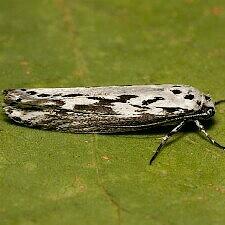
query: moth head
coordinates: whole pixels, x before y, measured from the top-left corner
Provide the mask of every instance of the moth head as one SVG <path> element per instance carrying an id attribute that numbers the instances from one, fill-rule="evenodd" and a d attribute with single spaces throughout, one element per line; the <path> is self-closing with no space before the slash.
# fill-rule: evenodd
<path id="1" fill-rule="evenodd" d="M 201 109 L 205 112 L 207 112 L 208 116 L 208 118 L 212 117 L 215 113 L 215 105 L 210 95 L 203 94 L 202 97 L 202 107 Z"/>

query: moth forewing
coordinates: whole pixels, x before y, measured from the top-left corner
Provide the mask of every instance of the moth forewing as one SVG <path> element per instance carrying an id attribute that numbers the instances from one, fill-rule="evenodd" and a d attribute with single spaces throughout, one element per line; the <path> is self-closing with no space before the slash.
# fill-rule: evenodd
<path id="1" fill-rule="evenodd" d="M 127 126 L 125 131 L 129 131 L 129 126 L 134 126 L 147 125 L 154 125 L 180 120 L 184 117 L 193 116 L 200 113 L 203 108 L 202 93 L 195 89 L 189 86 L 174 85 L 169 84 L 165 85 L 150 85 L 128 86 L 95 87 L 91 88 L 62 88 L 18 89 L 6 91 L 5 94 L 6 112 L 12 120 L 18 122 L 18 116 L 21 120 L 20 122 L 31 126 L 35 126 L 36 122 L 42 124 L 41 126 L 51 127 L 60 130 L 63 123 L 68 123 L 67 127 L 69 132 L 81 132 L 85 128 L 92 133 L 92 127 L 96 131 L 96 123 L 99 123 L 99 132 L 105 127 L 119 127 L 114 131 L 119 131 L 121 126 Z M 64 124 L 63 130 L 67 131 Z M 32 113 L 37 110 L 40 113 Z M 106 128 L 103 132 L 108 132 Z M 15 114 L 17 115 L 15 120 Z"/>
<path id="2" fill-rule="evenodd" d="M 50 88 L 28 89 L 17 89 L 5 91 L 5 110 L 7 115 L 16 122 L 22 123 L 31 126 L 37 126 L 42 128 L 73 132 L 104 132 L 104 133 L 132 131 L 167 124 L 177 124 L 185 118 L 194 118 L 199 116 L 199 114 L 203 115 L 207 108 L 206 101 L 203 94 L 193 87 L 181 85 L 164 84 L 166 85 L 147 85 L 125 86 L 94 87 L 88 88 Z"/>

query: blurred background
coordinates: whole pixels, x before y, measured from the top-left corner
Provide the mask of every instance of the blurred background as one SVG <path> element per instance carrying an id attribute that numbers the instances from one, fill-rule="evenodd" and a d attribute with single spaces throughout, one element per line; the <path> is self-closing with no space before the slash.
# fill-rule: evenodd
<path id="1" fill-rule="evenodd" d="M 225 154 L 204 140 L 194 129 L 177 135 L 174 141 L 165 148 L 155 165 L 148 167 L 148 160 L 150 155 L 158 145 L 159 139 L 164 134 L 98 135 L 87 135 L 67 134 L 31 129 L 11 124 L 0 109 L 0 224 L 34 225 L 107 224 L 152 224 L 156 225 L 175 224 L 216 224 L 225 224 Z M 225 72 L 225 0 L 205 0 L 75 0 L 0 0 L 0 89 L 39 87 L 63 87 L 144 84 L 161 84 L 165 83 L 188 84 L 212 95 L 215 100 L 224 99 Z M 208 131 L 221 142 L 225 142 L 224 132 L 225 128 L 224 105 L 218 105 L 216 118 Z"/>

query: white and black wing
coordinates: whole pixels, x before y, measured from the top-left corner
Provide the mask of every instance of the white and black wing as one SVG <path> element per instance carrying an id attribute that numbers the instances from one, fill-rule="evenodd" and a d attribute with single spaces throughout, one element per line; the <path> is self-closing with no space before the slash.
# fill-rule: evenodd
<path id="1" fill-rule="evenodd" d="M 27 89 L 13 89 L 4 91 L 5 99 L 5 112 L 15 122 L 34 127 L 39 127 L 45 129 L 51 129 L 63 131 L 82 133 L 94 132 L 101 133 L 106 133 L 130 131 L 146 128 L 153 126 L 162 125 L 179 121 L 186 117 L 194 115 L 202 108 L 202 100 L 203 94 L 194 88 L 189 86 L 166 84 L 168 85 L 148 85 L 126 86 L 93 87 L 71 88 L 49 88 Z"/>

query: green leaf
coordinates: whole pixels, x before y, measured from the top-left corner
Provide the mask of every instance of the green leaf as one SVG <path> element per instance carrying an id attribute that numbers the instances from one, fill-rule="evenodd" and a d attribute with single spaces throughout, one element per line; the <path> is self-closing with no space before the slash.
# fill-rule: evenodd
<path id="1" fill-rule="evenodd" d="M 225 204 L 225 153 L 213 146 L 191 126 L 174 137 L 163 150 L 152 166 L 147 165 L 149 158 L 160 142 L 160 138 L 167 130 L 162 129 L 158 132 L 139 133 L 122 135 L 92 135 L 70 134 L 33 129 L 12 124 L 6 117 L 1 108 L 0 122 L 0 224 L 36 225 L 87 225 L 111 224 L 136 225 L 160 225 L 171 224 L 175 225 L 224 224 L 225 218 L 224 210 Z M 163 83 L 188 84 L 212 95 L 215 100 L 224 99 L 225 72 L 225 4 L 223 0 L 208 1 L 190 0 L 153 1 L 145 0 L 97 0 L 41 0 L 37 1 L 21 0 L 0 1 L 0 89 L 30 87 L 65 87 Z M 222 104 L 217 107 L 215 118 L 207 127 L 208 132 L 220 142 L 225 144 L 225 106 Z"/>

